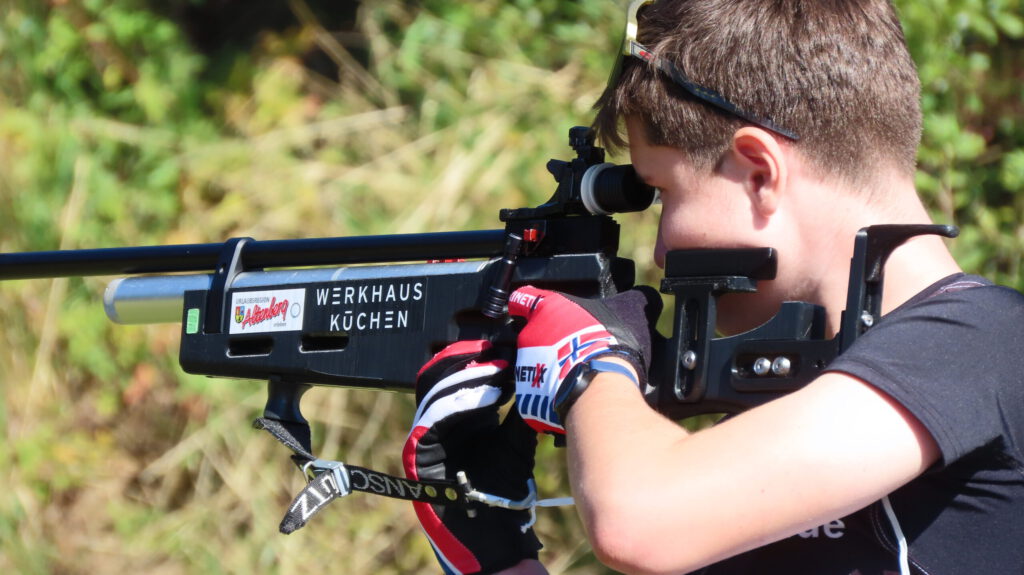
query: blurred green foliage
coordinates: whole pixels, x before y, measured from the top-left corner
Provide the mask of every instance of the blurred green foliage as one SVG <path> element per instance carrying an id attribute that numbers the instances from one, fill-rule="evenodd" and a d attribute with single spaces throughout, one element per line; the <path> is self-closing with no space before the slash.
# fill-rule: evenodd
<path id="1" fill-rule="evenodd" d="M 165 243 L 209 242 L 240 235 L 264 239 L 497 227 L 496 208 L 538 204 L 554 190 L 544 162 L 567 156 L 566 130 L 588 122 L 621 38 L 623 0 L 422 0 L 377 0 L 357 3 L 208 0 L 8 0 L 0 15 L 0 252 Z M 247 421 L 262 408 L 264 390 L 258 382 L 217 381 L 183 374 L 176 365 L 177 326 L 115 327 L 105 319 L 99 302 L 103 281 L 84 279 L 0 283 L 3 386 L 0 401 L 0 571 L 21 573 L 150 571 L 163 573 L 278 572 L 327 569 L 356 573 L 437 572 L 408 504 L 356 496 L 337 503 L 298 535 L 278 536 L 275 524 L 300 482 L 278 446 L 248 429 Z M 1024 19 L 1020 0 L 902 0 L 897 2 L 924 87 L 925 130 L 917 182 L 939 222 L 961 225 L 963 235 L 951 245 L 964 267 L 1021 289 L 1024 198 Z M 369 392 L 314 390 L 304 403 L 323 454 L 394 472 L 410 413 L 409 397 Z M 543 558 L 554 572 L 600 573 L 571 508 L 543 511 L 538 529 L 547 545 Z M 623 255 L 639 261 L 645 284 L 658 280 L 649 255 L 656 213 L 624 216 Z M 541 492 L 559 494 L 567 489 L 562 455 L 546 444 L 541 451 Z"/>
<path id="2" fill-rule="evenodd" d="M 1021 254 L 1024 249 L 1024 170 L 1024 92 L 1021 88 L 1024 72 L 1024 5 L 1018 0 L 927 0 L 916 2 L 898 2 L 909 45 L 918 65 L 923 89 L 924 135 L 919 157 L 918 188 L 929 201 L 939 221 L 960 225 L 963 234 L 951 246 L 962 266 L 1019 289 L 1024 286 L 1021 276 Z"/>

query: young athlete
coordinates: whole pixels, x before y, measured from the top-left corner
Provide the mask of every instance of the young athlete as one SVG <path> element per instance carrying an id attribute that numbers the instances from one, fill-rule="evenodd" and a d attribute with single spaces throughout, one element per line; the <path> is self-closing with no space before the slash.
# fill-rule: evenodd
<path id="1" fill-rule="evenodd" d="M 1024 295 L 962 272 L 938 236 L 920 236 L 895 249 L 886 266 L 882 318 L 807 387 L 693 434 L 648 408 L 640 392 L 650 357 L 648 299 L 635 290 L 605 301 L 585 301 L 526 286 L 512 295 L 508 312 L 527 321 L 519 337 L 519 363 L 554 362 L 560 346 L 576 337 L 597 343 L 540 383 L 552 410 L 525 408 L 499 426 L 496 407 L 510 394 L 501 384 L 510 364 L 484 342 L 463 342 L 439 354 L 420 374 L 420 408 L 405 456 L 411 473 L 444 475 L 459 467 L 494 492 L 522 498 L 533 462 L 531 429 L 566 434 L 575 502 L 597 557 L 614 569 L 632 573 L 798 573 L 838 575 L 1024 573 Z M 658 0 L 635 2 L 619 71 L 600 100 L 595 125 L 605 145 L 627 145 L 638 175 L 661 191 L 662 215 L 654 254 L 660 263 L 669 249 L 773 246 L 779 253 L 777 278 L 759 284 L 757 293 L 725 296 L 719 301 L 719 331 L 738 334 L 768 320 L 786 299 L 811 302 L 825 307 L 832 336 L 844 307 L 854 236 L 865 225 L 930 223 L 913 185 L 920 130 L 919 83 L 894 9 L 887 0 Z M 526 513 L 486 508 L 477 518 L 417 503 L 421 520 L 447 572 L 543 572 L 532 532 L 519 530 Z"/>

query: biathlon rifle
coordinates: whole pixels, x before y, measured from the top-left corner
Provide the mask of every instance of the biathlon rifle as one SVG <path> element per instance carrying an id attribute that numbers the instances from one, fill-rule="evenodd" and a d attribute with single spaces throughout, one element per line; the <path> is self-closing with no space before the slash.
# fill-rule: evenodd
<path id="1" fill-rule="evenodd" d="M 638 179 L 631 165 L 608 164 L 590 129 L 576 126 L 568 134 L 576 157 L 568 161 L 552 160 L 546 166 L 558 184 L 550 200 L 536 207 L 499 210 L 502 229 L 397 235 L 281 240 L 231 239 L 223 243 L 94 249 L 0 254 L 0 280 L 72 276 L 127 275 L 110 283 L 103 298 L 108 318 L 123 325 L 181 321 L 180 365 L 189 374 L 268 381 L 268 397 L 263 417 L 255 423 L 289 446 L 311 481 L 286 514 L 281 531 L 293 532 L 328 502 L 353 490 L 466 506 L 472 501 L 515 508 L 533 508 L 533 495 L 518 503 L 474 491 L 465 478 L 457 485 L 406 480 L 311 455 L 309 427 L 299 408 L 302 395 L 313 385 L 413 391 L 417 370 L 436 352 L 458 339 L 489 339 L 500 345 L 515 346 L 515 331 L 506 314 L 509 293 L 525 284 L 584 297 L 608 297 L 635 285 L 635 262 L 618 257 L 619 227 L 611 215 L 647 209 L 657 192 Z M 739 335 L 715 337 L 716 301 L 721 294 L 755 292 L 758 281 L 774 279 L 777 255 L 772 248 L 669 251 L 660 291 L 673 296 L 672 336 L 656 340 L 646 399 L 653 408 L 674 420 L 705 413 L 735 413 L 778 397 L 812 381 L 862 333 L 879 319 L 884 265 L 889 253 L 910 237 L 923 234 L 957 235 L 952 226 L 893 225 L 864 228 L 856 238 L 846 306 L 837 335 L 826 339 L 824 308 L 805 302 L 787 302 L 765 324 Z"/>

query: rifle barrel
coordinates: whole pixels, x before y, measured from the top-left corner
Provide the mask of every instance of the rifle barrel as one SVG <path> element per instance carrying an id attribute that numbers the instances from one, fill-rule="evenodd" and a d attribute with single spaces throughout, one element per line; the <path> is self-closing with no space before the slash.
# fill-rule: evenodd
<path id="1" fill-rule="evenodd" d="M 486 230 L 283 240 L 248 241 L 243 248 L 242 262 L 245 269 L 410 261 L 500 256 L 504 241 L 504 229 Z M 0 253 L 0 280 L 205 271 L 215 270 L 226 244 L 211 243 L 11 253 Z"/>

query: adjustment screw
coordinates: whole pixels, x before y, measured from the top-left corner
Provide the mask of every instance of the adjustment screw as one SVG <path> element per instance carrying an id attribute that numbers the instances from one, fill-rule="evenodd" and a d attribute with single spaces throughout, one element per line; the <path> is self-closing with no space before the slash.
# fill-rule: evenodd
<path id="1" fill-rule="evenodd" d="M 873 326 L 874 322 L 874 318 L 871 314 L 867 312 L 863 312 L 860 319 L 865 328 L 869 328 Z"/>
<path id="2" fill-rule="evenodd" d="M 768 358 L 762 357 L 754 361 L 752 368 L 753 371 L 756 375 L 761 376 L 767 375 L 771 369 L 772 363 Z"/>
<path id="3" fill-rule="evenodd" d="M 697 356 L 696 352 L 692 350 L 688 350 L 682 354 L 681 361 L 682 366 L 687 370 L 691 370 L 695 369 L 697 361 Z"/>
<path id="4" fill-rule="evenodd" d="M 781 356 L 772 361 L 771 370 L 774 375 L 781 376 L 785 376 L 789 374 L 791 369 L 791 362 L 787 357 Z"/>

